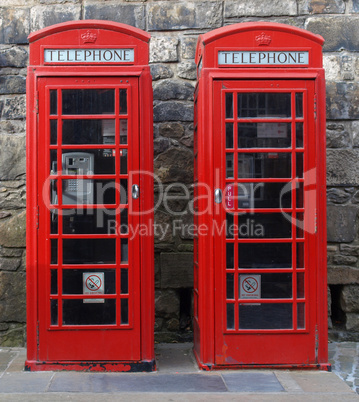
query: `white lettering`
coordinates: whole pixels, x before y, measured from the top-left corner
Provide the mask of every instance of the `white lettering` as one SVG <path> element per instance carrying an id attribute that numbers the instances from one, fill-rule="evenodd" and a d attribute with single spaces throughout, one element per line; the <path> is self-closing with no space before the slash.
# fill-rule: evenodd
<path id="1" fill-rule="evenodd" d="M 128 48 L 130 49 L 44 49 L 44 61 L 47 63 L 130 63 L 134 62 L 134 49 Z"/>
<path id="2" fill-rule="evenodd" d="M 300 52 L 296 51 L 218 51 L 218 66 L 231 65 L 247 65 L 245 64 L 254 65 L 309 65 L 309 52 L 307 51 Z"/>

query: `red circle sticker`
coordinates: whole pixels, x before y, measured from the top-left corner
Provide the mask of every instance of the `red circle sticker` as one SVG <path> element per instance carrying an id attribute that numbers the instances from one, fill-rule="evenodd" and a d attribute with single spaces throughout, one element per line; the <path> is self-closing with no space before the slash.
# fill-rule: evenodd
<path id="1" fill-rule="evenodd" d="M 255 278 L 251 277 L 248 277 L 243 280 L 242 285 L 243 290 L 247 293 L 254 293 L 258 288 L 258 282 Z"/>
<path id="2" fill-rule="evenodd" d="M 92 274 L 94 275 L 90 275 L 86 280 L 86 288 L 90 290 L 91 291 L 96 291 L 100 289 L 102 284 L 101 278 L 99 276 Z"/>

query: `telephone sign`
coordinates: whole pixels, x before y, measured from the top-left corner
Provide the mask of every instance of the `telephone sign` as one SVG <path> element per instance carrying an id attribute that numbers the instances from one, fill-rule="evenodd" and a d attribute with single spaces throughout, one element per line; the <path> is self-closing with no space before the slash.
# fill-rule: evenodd
<path id="1" fill-rule="evenodd" d="M 153 185 L 151 175 L 140 172 L 152 172 L 152 87 L 149 66 L 149 34 L 127 25 L 103 21 L 86 20 L 65 23 L 47 27 L 30 35 L 30 66 L 28 70 L 27 153 L 28 186 L 27 213 L 28 354 L 26 364 L 28 370 L 154 371 L 155 367 L 154 352 L 153 237 L 150 230 L 153 219 Z M 147 227 L 147 235 L 138 236 L 138 227 Z M 139 195 L 132 194 L 136 186 Z"/>
<path id="2" fill-rule="evenodd" d="M 283 24 L 259 22 L 235 24 L 218 29 L 199 36 L 195 58 L 198 68 L 198 82 L 195 95 L 195 120 L 194 124 L 195 170 L 195 223 L 199 227 L 207 227 L 212 236 L 202 236 L 199 231 L 194 239 L 194 350 L 199 365 L 202 369 L 252 367 L 303 367 L 328 369 L 327 340 L 325 197 L 326 172 L 325 167 L 325 86 L 322 59 L 323 38 L 307 31 Z M 209 188 L 211 192 L 210 209 L 204 200 Z"/>

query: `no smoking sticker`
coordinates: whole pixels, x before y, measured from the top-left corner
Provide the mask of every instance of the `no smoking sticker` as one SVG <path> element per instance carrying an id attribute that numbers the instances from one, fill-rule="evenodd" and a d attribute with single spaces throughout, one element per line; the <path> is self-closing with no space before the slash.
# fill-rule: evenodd
<path id="1" fill-rule="evenodd" d="M 240 299 L 257 299 L 261 298 L 261 275 L 240 275 Z"/>
<path id="2" fill-rule="evenodd" d="M 83 273 L 83 294 L 86 295 L 104 294 L 104 273 L 102 272 L 93 272 L 91 273 Z M 104 303 L 104 299 L 84 299 L 83 302 L 86 303 Z"/>

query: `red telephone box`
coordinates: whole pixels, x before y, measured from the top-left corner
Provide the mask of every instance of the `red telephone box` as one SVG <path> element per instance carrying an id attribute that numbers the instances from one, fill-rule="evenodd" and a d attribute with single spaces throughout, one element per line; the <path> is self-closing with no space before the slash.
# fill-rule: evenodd
<path id="1" fill-rule="evenodd" d="M 27 269 L 28 353 L 26 365 L 27 370 L 54 370 L 59 369 L 129 371 L 151 371 L 155 369 L 154 348 L 153 219 L 152 90 L 149 66 L 149 34 L 124 24 L 102 21 L 85 20 L 60 24 L 45 28 L 30 35 L 30 65 L 28 69 L 27 105 Z"/>
<path id="2" fill-rule="evenodd" d="M 246 367 L 307 367 L 328 369 L 327 350 L 326 260 L 325 143 L 325 84 L 322 63 L 322 50 L 323 38 L 301 29 L 281 24 L 260 22 L 236 24 L 212 31 L 199 37 L 197 48 L 198 81 L 195 97 L 195 215 L 197 234 L 195 238 L 194 277 L 194 349 L 199 365 L 204 369 Z"/>

